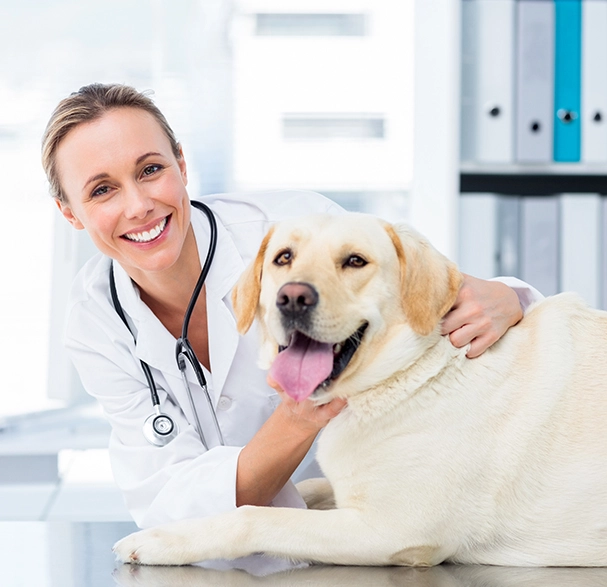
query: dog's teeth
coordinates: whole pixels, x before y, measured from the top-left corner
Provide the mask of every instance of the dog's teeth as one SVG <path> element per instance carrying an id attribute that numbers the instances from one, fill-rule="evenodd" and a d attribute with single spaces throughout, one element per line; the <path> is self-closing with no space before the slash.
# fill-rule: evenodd
<path id="1" fill-rule="evenodd" d="M 336 355 L 342 350 L 342 344 L 340 343 L 336 343 L 333 347 L 333 354 Z"/>

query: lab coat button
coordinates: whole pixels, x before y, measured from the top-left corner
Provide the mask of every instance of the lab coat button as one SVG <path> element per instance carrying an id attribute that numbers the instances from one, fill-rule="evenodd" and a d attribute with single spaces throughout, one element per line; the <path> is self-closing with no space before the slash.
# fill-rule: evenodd
<path id="1" fill-rule="evenodd" d="M 221 396 L 218 402 L 218 410 L 225 411 L 229 409 L 232 403 L 232 399 L 226 396 Z"/>

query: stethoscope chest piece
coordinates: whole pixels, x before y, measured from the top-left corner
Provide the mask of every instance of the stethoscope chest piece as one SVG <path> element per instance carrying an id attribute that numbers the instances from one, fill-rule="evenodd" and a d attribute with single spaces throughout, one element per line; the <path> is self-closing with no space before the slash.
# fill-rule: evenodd
<path id="1" fill-rule="evenodd" d="M 178 434 L 178 427 L 168 415 L 161 413 L 159 409 L 155 413 L 150 415 L 145 421 L 143 427 L 143 434 L 147 441 L 156 446 L 161 447 L 165 446 L 175 438 Z"/>

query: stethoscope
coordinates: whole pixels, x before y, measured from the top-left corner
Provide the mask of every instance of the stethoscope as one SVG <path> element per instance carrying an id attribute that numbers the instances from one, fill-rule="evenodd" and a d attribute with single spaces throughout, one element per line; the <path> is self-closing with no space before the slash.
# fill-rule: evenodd
<path id="1" fill-rule="evenodd" d="M 205 438 L 186 374 L 186 360 L 189 362 L 205 395 L 221 445 L 225 444 L 214 407 L 208 389 L 206 379 L 198 359 L 190 343 L 187 335 L 191 316 L 205 281 L 214 257 L 217 241 L 217 227 L 213 212 L 207 205 L 197 201 L 191 201 L 192 205 L 205 213 L 208 219 L 210 227 L 210 238 L 209 249 L 199 277 L 194 289 L 184 317 L 181 335 L 176 341 L 175 354 L 176 360 L 184 383 L 195 420 L 195 425 L 203 445 L 208 451 L 208 445 Z M 141 365 L 149 387 L 154 411 L 145 421 L 143 427 L 143 433 L 146 440 L 155 446 L 161 447 L 165 446 L 177 436 L 179 431 L 177 425 L 169 415 L 162 412 L 155 382 L 148 364 L 141 359 Z M 123 322 L 135 340 L 135 336 L 127 321 L 122 307 L 119 301 L 116 288 L 112 261 L 109 274 L 110 291 L 114 307 Z"/>

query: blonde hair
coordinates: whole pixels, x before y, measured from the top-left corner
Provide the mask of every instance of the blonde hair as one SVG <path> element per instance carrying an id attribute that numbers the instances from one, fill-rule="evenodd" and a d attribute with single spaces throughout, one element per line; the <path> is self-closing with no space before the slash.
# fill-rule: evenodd
<path id="1" fill-rule="evenodd" d="M 118 108 L 136 108 L 146 111 L 154 117 L 169 140 L 173 153 L 177 159 L 181 158 L 180 146 L 173 131 L 162 113 L 150 98 L 146 95 L 129 86 L 120 84 L 101 84 L 95 83 L 83 87 L 60 102 L 54 111 L 48 123 L 42 139 L 42 164 L 50 185 L 50 192 L 53 197 L 62 202 L 67 203 L 67 198 L 60 185 L 56 162 L 56 154 L 58 146 L 68 133 L 78 125 L 98 119 L 110 110 Z"/>

